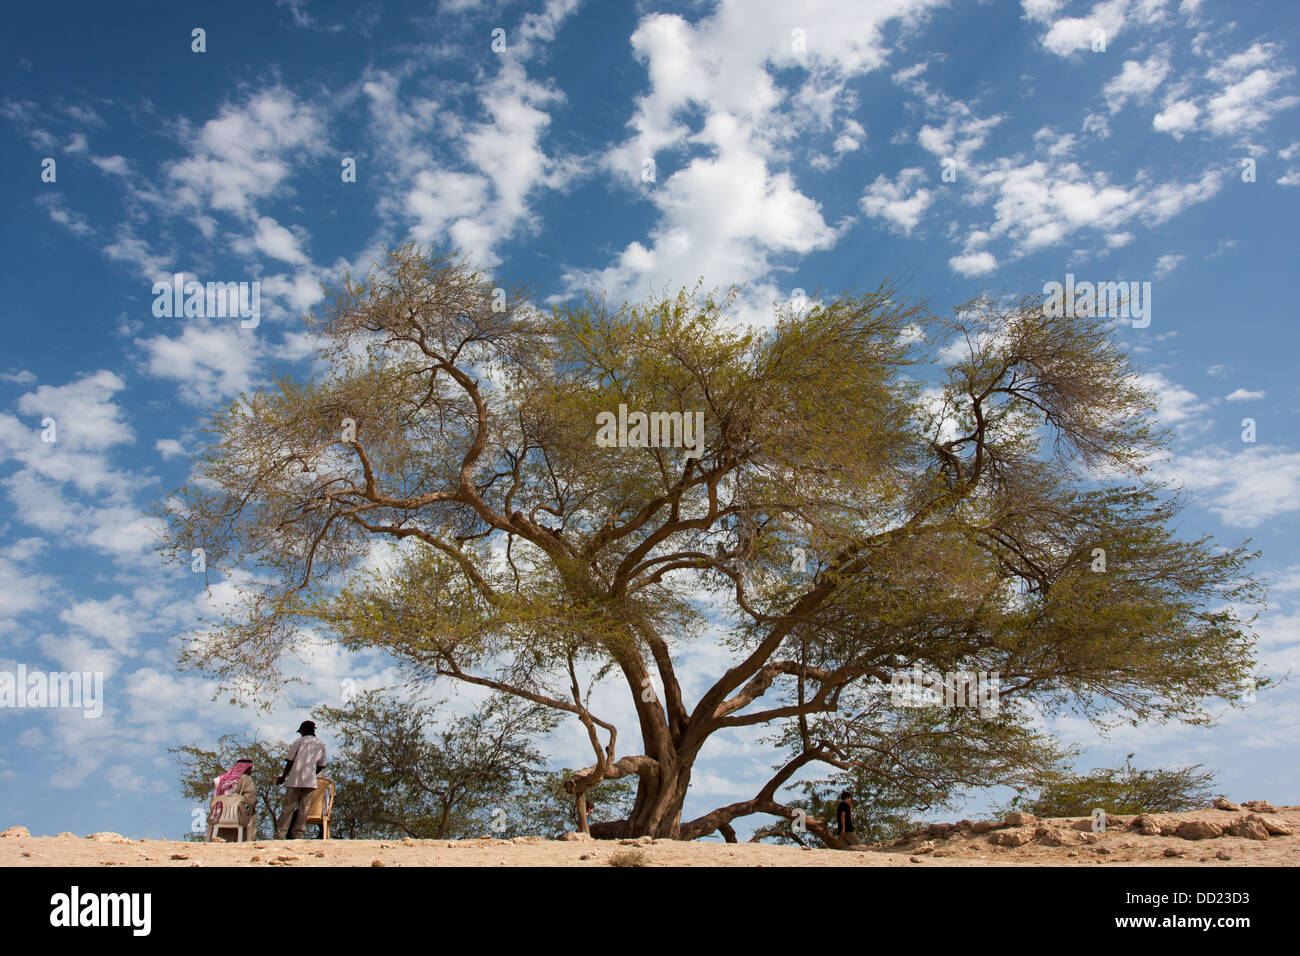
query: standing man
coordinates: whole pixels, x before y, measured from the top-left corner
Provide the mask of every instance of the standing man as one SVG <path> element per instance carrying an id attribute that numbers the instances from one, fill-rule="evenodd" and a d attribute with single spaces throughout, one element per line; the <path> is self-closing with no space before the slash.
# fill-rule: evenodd
<path id="1" fill-rule="evenodd" d="M 852 810 L 854 799 L 851 791 L 845 790 L 840 795 L 840 802 L 837 807 L 836 816 L 836 834 L 842 838 L 845 846 L 855 846 L 859 842 L 854 829 Z"/>
<path id="2" fill-rule="evenodd" d="M 315 723 L 309 720 L 303 722 L 298 729 L 300 736 L 290 747 L 285 767 L 275 782 L 286 786 L 281 815 L 276 828 L 275 839 L 285 839 L 292 819 L 293 823 L 292 839 L 300 839 L 304 837 L 311 795 L 317 786 L 316 774 L 325 768 L 326 760 L 326 748 L 315 736 Z"/>

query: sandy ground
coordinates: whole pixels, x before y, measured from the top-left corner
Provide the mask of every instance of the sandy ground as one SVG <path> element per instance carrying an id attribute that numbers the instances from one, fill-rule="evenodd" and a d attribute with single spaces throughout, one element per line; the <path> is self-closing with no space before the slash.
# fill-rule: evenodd
<path id="1" fill-rule="evenodd" d="M 1121 864 L 1151 866 L 1300 866 L 1300 835 L 1278 835 L 1263 839 L 1228 836 L 1193 841 L 1175 836 L 1146 836 L 1128 828 L 1134 817 L 1111 817 L 1107 833 L 1097 835 L 1075 827 L 1088 826 L 1076 818 L 1033 821 L 1027 825 L 977 834 L 964 830 L 945 836 L 920 834 L 894 844 L 847 851 L 815 850 L 765 844 L 652 840 L 629 841 L 563 841 L 524 836 L 513 840 L 295 840 L 213 844 L 165 840 L 132 840 L 116 834 L 30 836 L 19 826 L 0 833 L 0 866 L 130 866 L 135 867 L 256 866 L 607 866 L 615 853 L 641 849 L 647 866 L 1005 866 Z M 1199 810 L 1165 816 L 1176 821 L 1207 820 L 1225 826 L 1249 811 Z M 1284 806 L 1264 815 L 1300 834 L 1300 806 Z M 1022 846 L 994 846 L 990 838 L 1013 829 L 1033 839 Z M 1064 837 L 1060 847 L 1046 843 Z"/>

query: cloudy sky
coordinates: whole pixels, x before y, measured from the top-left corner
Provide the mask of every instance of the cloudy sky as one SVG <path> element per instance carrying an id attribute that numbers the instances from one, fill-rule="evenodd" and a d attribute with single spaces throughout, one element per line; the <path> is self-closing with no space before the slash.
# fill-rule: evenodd
<path id="1" fill-rule="evenodd" d="M 1188 490 L 1183 533 L 1254 539 L 1271 592 L 1259 622 L 1261 672 L 1280 677 L 1300 662 L 1300 460 L 1296 309 L 1280 288 L 1295 272 L 1300 169 L 1300 6 L 1266 0 L 743 0 L 623 3 L 571 0 L 394 3 L 232 2 L 159 4 L 143 17 L 114 5 L 26 4 L 8 11 L 0 92 L 6 284 L 0 364 L 0 669 L 102 671 L 105 713 L 0 708 L 0 826 L 177 837 L 191 825 L 167 748 L 252 728 L 283 738 L 316 703 L 338 703 L 344 680 L 383 686 L 391 662 L 323 647 L 293 669 L 303 680 L 264 718 L 214 699 L 211 680 L 174 667 L 177 640 L 210 605 L 198 575 L 160 566 L 145 506 L 186 480 L 205 411 L 282 373 L 311 374 L 301 319 L 346 270 L 364 271 L 379 248 L 409 238 L 456 248 L 555 301 L 598 288 L 619 299 L 695 283 L 746 283 L 737 320 L 761 323 L 796 289 L 835 291 L 909 273 L 908 291 L 943 311 L 985 290 L 1031 292 L 1064 278 L 1152 282 L 1151 324 L 1114 329 L 1161 400 L 1160 418 L 1178 436 L 1165 474 Z M 1208 728 L 1142 727 L 1099 738 L 1086 723 L 1056 717 L 1053 728 L 1088 748 L 1082 765 L 1205 763 L 1231 796 L 1299 803 L 1300 697 L 1290 682 Z M 152 283 L 180 272 L 203 281 L 261 281 L 261 323 L 154 316 Z M 772 761 L 751 739 L 734 738 L 706 749 L 687 814 L 754 794 Z M 588 762 L 580 734 L 568 727 L 550 745 L 556 765 Z M 609 709 L 631 709 L 611 690 Z"/>

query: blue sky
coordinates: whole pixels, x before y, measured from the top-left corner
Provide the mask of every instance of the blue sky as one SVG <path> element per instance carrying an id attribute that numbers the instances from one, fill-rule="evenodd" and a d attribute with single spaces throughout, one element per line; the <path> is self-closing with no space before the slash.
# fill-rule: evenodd
<path id="1" fill-rule="evenodd" d="M 310 375 L 310 343 L 299 320 L 348 269 L 362 273 L 381 247 L 408 239 L 455 247 L 554 301 L 597 288 L 620 300 L 682 285 L 745 283 L 737 320 L 764 324 L 773 301 L 911 274 L 907 290 L 942 312 L 983 291 L 1033 292 L 1064 278 L 1152 282 L 1151 325 L 1115 325 L 1177 438 L 1162 474 L 1187 489 L 1184 534 L 1254 539 L 1271 592 L 1258 624 L 1260 672 L 1281 677 L 1300 660 L 1300 551 L 1294 538 L 1300 499 L 1295 307 L 1282 286 L 1295 271 L 1300 169 L 1300 6 L 1219 0 L 825 0 L 630 4 L 572 0 L 366 4 L 287 1 L 159 4 L 143 15 L 99 4 L 23 4 L 8 12 L 0 109 L 3 260 L 8 273 L 0 361 L 0 669 L 102 671 L 105 713 L 0 708 L 0 826 L 176 837 L 190 827 L 169 747 L 254 728 L 285 739 L 311 706 L 338 702 L 343 680 L 381 687 L 395 677 L 388 660 L 321 647 L 292 670 L 302 679 L 266 717 L 228 705 L 205 675 L 175 669 L 176 641 L 230 585 L 159 565 L 146 505 L 187 479 L 204 412 L 282 372 Z M 1088 748 L 1082 765 L 1205 763 L 1232 797 L 1299 803 L 1300 697 L 1288 682 L 1210 727 L 1124 727 L 1105 740 L 1073 717 L 1048 717 L 1049 727 Z M 180 271 L 202 281 L 261 281 L 261 322 L 154 317 L 152 283 Z M 752 736 L 738 735 L 705 750 L 686 815 L 756 793 L 772 760 Z M 576 723 L 549 742 L 556 765 L 590 761 Z M 631 711 L 614 686 L 601 698 L 617 717 Z M 723 658 L 700 647 L 688 653 L 713 669 Z M 344 158 L 356 160 L 356 183 L 341 179 Z M 41 441 L 45 417 L 56 421 L 56 442 Z M 1255 442 L 1242 441 L 1242 419 L 1255 420 Z M 194 27 L 205 29 L 206 51 L 192 50 Z"/>

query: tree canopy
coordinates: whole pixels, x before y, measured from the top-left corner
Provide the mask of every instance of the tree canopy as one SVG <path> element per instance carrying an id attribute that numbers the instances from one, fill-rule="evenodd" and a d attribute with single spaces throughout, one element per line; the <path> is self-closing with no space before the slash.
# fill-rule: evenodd
<path id="1" fill-rule="evenodd" d="M 581 722 L 593 759 L 565 781 L 575 800 L 602 781 L 635 778 L 637 795 L 627 820 L 594 824 L 592 833 L 699 838 L 750 814 L 795 817 L 789 789 L 810 778 L 931 807 L 970 787 L 1034 785 L 1069 755 L 1034 722 L 1034 713 L 1071 708 L 1097 721 L 1208 721 L 1204 701 L 1234 696 L 1252 672 L 1253 634 L 1239 610 L 1260 597 L 1245 548 L 1177 536 L 1178 497 L 1151 481 L 1148 470 L 1168 439 L 1152 425 L 1153 404 L 1101 318 L 1046 316 L 1040 298 L 982 297 L 937 317 L 890 286 L 775 309 L 769 328 L 737 327 L 735 294 L 693 291 L 617 307 L 597 297 L 543 311 L 462 259 L 402 246 L 359 282 L 349 276 L 310 323 L 319 340 L 318 375 L 246 394 L 214 412 L 193 480 L 163 505 L 178 558 L 203 547 L 209 566 L 230 575 L 239 599 L 187 645 L 184 661 L 261 695 L 280 686 L 284 656 L 321 635 L 352 649 L 384 649 L 419 678 L 463 681 Z M 682 818 L 695 759 L 714 735 L 765 727 L 774 755 L 773 777 L 751 798 Z M 908 669 L 997 675 L 998 707 L 898 707 L 890 678 Z M 594 685 L 622 682 L 636 718 L 623 729 L 591 706 Z M 685 647 L 714 640 L 730 657 L 717 673 L 683 672 Z M 699 445 L 676 440 L 668 416 L 703 414 Z M 596 441 L 610 413 L 629 418 L 621 443 Z M 634 411 L 659 415 L 660 442 L 632 425 Z M 374 560 L 379 541 L 401 545 L 393 561 Z M 835 846 L 824 821 L 808 815 L 808 827 Z"/>

